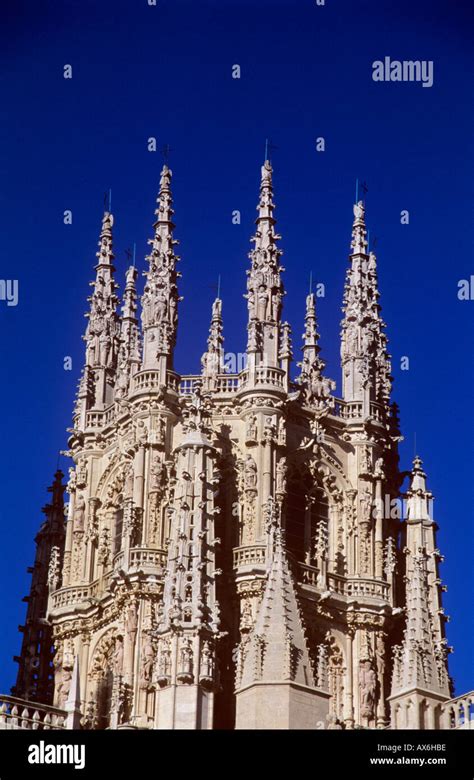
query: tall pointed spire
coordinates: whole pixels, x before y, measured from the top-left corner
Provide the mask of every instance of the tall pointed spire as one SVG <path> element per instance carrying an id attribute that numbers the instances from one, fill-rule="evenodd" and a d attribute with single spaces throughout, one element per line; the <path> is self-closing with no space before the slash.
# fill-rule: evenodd
<path id="1" fill-rule="evenodd" d="M 405 558 L 406 606 L 406 621 L 402 644 L 395 648 L 391 701 L 398 701 L 409 693 L 413 702 L 415 693 L 428 702 L 430 694 L 436 701 L 449 699 L 450 689 L 447 662 L 448 649 L 444 629 L 444 615 L 441 602 L 438 568 L 439 551 L 436 547 L 436 525 L 432 517 L 432 495 L 426 488 L 426 478 L 420 458 L 416 457 L 413 463 L 410 487 L 406 494 L 407 503 L 404 553 Z"/>
<path id="2" fill-rule="evenodd" d="M 203 354 L 201 359 L 203 380 L 205 388 L 209 389 L 213 389 L 218 375 L 224 372 L 224 345 L 222 311 L 222 300 L 217 296 L 212 306 L 211 322 L 207 344 L 207 351 Z"/>
<path id="3" fill-rule="evenodd" d="M 365 207 L 362 200 L 354 205 L 354 220 L 352 229 L 350 265 L 347 271 L 344 291 L 343 308 L 341 355 L 343 380 L 343 398 L 347 401 L 362 401 L 367 407 L 365 411 L 368 415 L 370 401 L 376 401 L 387 408 L 389 404 L 391 387 L 390 364 L 390 357 L 387 352 L 387 339 L 385 333 L 385 324 L 380 316 L 380 307 L 378 301 L 380 294 L 378 288 L 376 258 L 374 252 L 368 252 L 367 232 L 365 221 Z"/>
<path id="4" fill-rule="evenodd" d="M 117 285 L 114 279 L 115 268 L 113 264 L 114 257 L 112 236 L 113 216 L 110 212 L 106 211 L 103 216 L 98 245 L 96 272 L 96 280 L 89 285 L 94 288 L 92 294 L 88 299 L 91 310 L 84 315 L 88 318 L 88 324 L 84 338 L 86 345 L 86 359 L 78 390 L 75 413 L 76 425 L 83 430 L 85 423 L 85 412 L 91 408 L 101 409 L 111 403 L 120 341 L 120 324 L 117 310 L 118 298 L 116 294 Z"/>
<path id="5" fill-rule="evenodd" d="M 160 373 L 160 383 L 165 385 L 167 381 L 167 371 L 173 369 L 173 355 L 177 333 L 177 305 L 180 300 L 176 282 L 180 274 L 176 270 L 176 265 L 179 258 L 174 252 L 174 246 L 178 243 L 173 237 L 174 230 L 171 185 L 172 171 L 164 164 L 161 174 L 159 191 L 157 199 L 156 220 L 154 224 L 154 237 L 148 241 L 152 248 L 148 256 L 149 268 L 145 274 L 146 280 L 142 303 L 143 352 L 142 369 L 157 369 Z"/>
<path id="6" fill-rule="evenodd" d="M 128 391 L 131 377 L 140 369 L 140 338 L 137 314 L 137 301 L 136 282 L 138 274 L 135 266 L 130 266 L 126 274 L 126 283 L 123 300 L 121 323 L 121 342 L 115 391 L 115 399 L 124 398 Z"/>
<path id="7" fill-rule="evenodd" d="M 55 474 L 53 484 L 47 489 L 52 495 L 51 501 L 42 508 L 45 518 L 35 539 L 36 551 L 34 566 L 28 570 L 32 575 L 30 594 L 24 599 L 28 605 L 25 625 L 19 629 L 23 632 L 21 655 L 14 658 L 19 664 L 17 680 L 12 694 L 29 700 L 52 704 L 54 684 L 52 670 L 52 634 L 50 625 L 46 622 L 48 599 L 48 595 L 61 585 L 61 572 L 65 535 L 64 504 L 63 495 L 66 488 L 62 481 L 63 473 L 58 469 Z"/>
<path id="8" fill-rule="evenodd" d="M 260 197 L 257 208 L 256 231 L 251 240 L 255 246 L 249 254 L 251 261 L 251 268 L 247 273 L 247 297 L 249 311 L 248 332 L 248 352 L 254 355 L 253 359 L 256 365 L 261 364 L 272 366 L 279 366 L 280 325 L 282 302 L 284 291 L 281 276 L 283 269 L 279 261 L 282 251 L 276 244 L 281 237 L 275 231 L 272 174 L 272 166 L 267 159 L 261 169 Z"/>
<path id="9" fill-rule="evenodd" d="M 317 328 L 315 297 L 311 291 L 306 299 L 305 330 L 303 334 L 303 360 L 297 365 L 302 369 L 298 380 L 303 387 L 305 401 L 309 404 L 320 408 L 333 405 L 334 401 L 331 397 L 331 391 L 335 389 L 335 382 L 322 376 L 326 364 L 320 357 L 319 334 Z"/>

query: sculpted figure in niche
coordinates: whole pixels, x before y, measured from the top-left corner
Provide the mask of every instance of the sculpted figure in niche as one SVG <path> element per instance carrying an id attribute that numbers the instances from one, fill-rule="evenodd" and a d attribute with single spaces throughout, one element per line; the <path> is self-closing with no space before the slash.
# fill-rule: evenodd
<path id="1" fill-rule="evenodd" d="M 157 292 L 156 317 L 157 324 L 166 319 L 167 311 L 167 301 L 165 289 L 161 288 Z"/>
<path id="2" fill-rule="evenodd" d="M 257 437 L 257 419 L 255 415 L 251 415 L 248 419 L 247 424 L 247 440 L 251 441 L 255 441 Z"/>
<path id="3" fill-rule="evenodd" d="M 181 648 L 180 655 L 181 674 L 192 675 L 192 648 L 191 643 L 189 639 L 184 641 L 184 642 Z"/>
<path id="4" fill-rule="evenodd" d="M 359 676 L 360 697 L 361 713 L 362 717 L 369 719 L 373 718 L 376 692 L 377 677 L 370 660 L 361 661 L 360 675 Z"/>
<path id="5" fill-rule="evenodd" d="M 85 508 L 86 506 L 83 494 L 78 494 L 76 502 L 74 516 L 74 531 L 80 532 L 84 532 L 85 522 Z"/>
<path id="6" fill-rule="evenodd" d="M 127 612 L 126 623 L 126 631 L 129 641 L 133 644 L 135 640 L 137 629 L 138 621 L 137 608 L 135 604 L 131 604 L 128 608 Z"/>
<path id="7" fill-rule="evenodd" d="M 151 682 L 153 673 L 154 662 L 155 658 L 155 651 L 151 639 L 147 634 L 143 650 L 143 677 L 144 681 Z"/>
<path id="8" fill-rule="evenodd" d="M 286 493 L 286 484 L 287 482 L 286 477 L 287 471 L 286 458 L 281 458 L 278 462 L 276 469 L 276 492 L 282 494 Z"/>
<path id="9" fill-rule="evenodd" d="M 122 674 L 124 653 L 123 640 L 122 636 L 117 636 L 115 640 L 115 646 L 114 650 L 113 663 L 114 673 L 118 675 Z"/>
<path id="10" fill-rule="evenodd" d="M 268 294 L 263 285 L 259 287 L 257 299 L 258 303 L 257 308 L 257 315 L 259 320 L 266 320 L 266 315 L 268 299 Z"/>
<path id="11" fill-rule="evenodd" d="M 244 482 L 246 488 L 253 489 L 257 487 L 257 466 L 255 461 L 252 456 L 248 454 L 245 461 L 244 468 Z"/>
<path id="12" fill-rule="evenodd" d="M 150 474 L 151 472 L 150 487 L 150 491 L 159 491 L 162 485 L 165 468 L 163 464 L 158 457 L 155 457 L 152 464 Z"/>
<path id="13" fill-rule="evenodd" d="M 362 522 L 369 522 L 370 520 L 372 501 L 372 494 L 370 489 L 366 488 L 360 497 L 361 517 Z"/>

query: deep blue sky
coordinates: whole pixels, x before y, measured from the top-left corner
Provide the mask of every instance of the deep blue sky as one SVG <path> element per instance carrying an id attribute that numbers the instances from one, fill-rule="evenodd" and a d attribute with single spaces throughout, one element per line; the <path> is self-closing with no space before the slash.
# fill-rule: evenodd
<path id="1" fill-rule="evenodd" d="M 138 266 L 143 270 L 146 239 L 150 237 L 161 156 L 147 151 L 146 138 L 156 135 L 159 146 L 170 143 L 177 230 L 183 271 L 177 370 L 194 373 L 205 345 L 213 285 L 221 272 L 227 350 L 245 349 L 245 279 L 265 137 L 273 139 L 277 214 L 286 271 L 285 316 L 293 325 L 295 347 L 299 348 L 309 271 L 327 286 L 319 307 L 321 342 L 329 374 L 339 381 L 339 323 L 356 176 L 368 182 L 367 219 L 377 245 L 383 312 L 388 328 L 395 376 L 394 397 L 401 407 L 403 469 L 412 459 L 414 434 L 436 498 L 435 517 L 440 525 L 439 544 L 446 558 L 441 575 L 449 587 L 444 606 L 452 618 L 447 637 L 456 650 L 450 661 L 458 692 L 473 688 L 472 651 L 473 382 L 472 349 L 474 301 L 457 300 L 457 281 L 474 273 L 470 237 L 472 162 L 472 61 L 469 54 L 473 17 L 469 3 L 431 0 L 329 0 L 320 8 L 313 0 L 161 1 L 153 8 L 145 0 L 3 1 L 0 13 L 0 185 L 1 278 L 19 280 L 19 304 L 15 309 L 0 302 L 0 349 L 3 371 L 0 394 L 2 450 L 0 468 L 2 478 L 0 572 L 1 601 L 0 691 L 7 691 L 14 680 L 21 637 L 16 630 L 26 611 L 21 599 L 30 587 L 26 567 L 34 562 L 34 537 L 60 449 L 64 449 L 83 352 L 84 311 L 94 264 L 104 191 L 111 186 L 117 263 L 122 290 L 126 248 L 136 241 Z M 371 63 L 387 55 L 394 59 L 434 60 L 434 86 L 372 82 Z M 72 227 L 61 223 L 65 208 L 73 211 Z M 317 136 L 326 138 L 326 152 L 314 151 Z M 65 63 L 73 64 L 73 80 L 62 78 Z M 410 225 L 400 225 L 401 209 L 410 211 Z M 241 65 L 241 80 L 230 78 L 233 64 Z M 232 225 L 231 212 L 240 209 L 242 225 Z M 410 371 L 400 371 L 400 358 L 410 357 Z M 73 357 L 73 371 L 63 371 L 63 359 Z"/>

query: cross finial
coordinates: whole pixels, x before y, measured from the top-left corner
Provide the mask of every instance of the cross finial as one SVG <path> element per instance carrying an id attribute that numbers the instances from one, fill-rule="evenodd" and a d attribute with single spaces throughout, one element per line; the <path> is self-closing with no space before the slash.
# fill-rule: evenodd
<path id="1" fill-rule="evenodd" d="M 309 294 L 312 294 L 313 280 L 312 270 L 311 272 L 310 270 L 309 285 Z"/>
<path id="2" fill-rule="evenodd" d="M 220 299 L 221 280 L 221 277 L 222 276 L 218 275 L 217 296 L 217 298 Z"/>

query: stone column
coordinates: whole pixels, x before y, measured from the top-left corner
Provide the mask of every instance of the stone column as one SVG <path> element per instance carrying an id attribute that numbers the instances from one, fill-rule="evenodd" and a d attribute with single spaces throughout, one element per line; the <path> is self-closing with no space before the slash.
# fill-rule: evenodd
<path id="1" fill-rule="evenodd" d="M 383 574 L 383 517 L 382 488 L 382 481 L 380 478 L 376 480 L 375 489 L 376 520 L 375 525 L 375 560 L 374 565 L 375 577 L 382 578 Z"/>
<path id="2" fill-rule="evenodd" d="M 346 641 L 346 678 L 344 702 L 344 721 L 347 729 L 354 729 L 354 723 L 353 690 L 353 638 L 352 634 L 348 634 Z"/>

